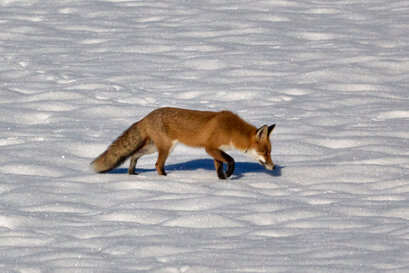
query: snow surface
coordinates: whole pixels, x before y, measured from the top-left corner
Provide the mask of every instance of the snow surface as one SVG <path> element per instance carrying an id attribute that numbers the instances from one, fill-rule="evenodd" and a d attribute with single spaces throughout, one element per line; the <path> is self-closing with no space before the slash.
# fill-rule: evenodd
<path id="1" fill-rule="evenodd" d="M 84 0 L 80 1 L 0 0 L 0 272 L 14 273 L 69 272 L 409 272 L 409 3 L 405 0 L 359 0 L 179 1 Z M 278 124 L 272 136 L 272 157 L 278 168 L 272 173 L 236 152 L 231 153 L 237 162 L 235 175 L 228 181 L 218 181 L 211 158 L 202 150 L 178 146 L 167 160 L 168 177 L 159 177 L 154 170 L 155 156 L 147 156 L 139 161 L 138 176 L 126 175 L 127 164 L 109 174 L 94 174 L 89 169 L 89 163 L 129 126 L 154 109 L 164 105 L 206 110 L 230 109 L 255 125 Z"/>

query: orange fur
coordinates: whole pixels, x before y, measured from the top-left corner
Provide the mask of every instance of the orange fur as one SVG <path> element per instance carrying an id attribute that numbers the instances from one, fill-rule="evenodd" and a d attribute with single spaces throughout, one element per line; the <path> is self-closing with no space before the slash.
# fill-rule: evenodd
<path id="1" fill-rule="evenodd" d="M 214 158 L 216 170 L 219 178 L 224 179 L 230 176 L 234 170 L 234 160 L 222 150 L 226 147 L 232 147 L 250 154 L 264 166 L 269 169 L 273 169 L 274 165 L 270 156 L 271 147 L 269 137 L 274 125 L 269 127 L 265 126 L 258 129 L 230 111 L 213 112 L 207 111 L 198 111 L 167 107 L 154 110 L 140 121 L 134 124 L 112 143 L 108 149 L 91 163 L 95 171 L 100 172 L 108 171 L 116 167 L 128 157 L 132 157 L 128 173 L 133 174 L 137 160 L 142 156 L 156 151 L 159 153 L 156 165 L 157 172 L 161 175 L 166 175 L 164 168 L 165 162 L 176 141 L 192 147 L 202 147 Z M 223 163 L 228 163 L 228 170 L 223 173 Z"/>

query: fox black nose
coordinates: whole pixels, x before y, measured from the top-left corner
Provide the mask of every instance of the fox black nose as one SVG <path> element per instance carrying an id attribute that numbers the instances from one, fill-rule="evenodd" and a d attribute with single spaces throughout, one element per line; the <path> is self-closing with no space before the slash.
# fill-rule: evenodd
<path id="1" fill-rule="evenodd" d="M 273 169 L 274 171 L 276 168 L 276 166 L 274 166 Z"/>

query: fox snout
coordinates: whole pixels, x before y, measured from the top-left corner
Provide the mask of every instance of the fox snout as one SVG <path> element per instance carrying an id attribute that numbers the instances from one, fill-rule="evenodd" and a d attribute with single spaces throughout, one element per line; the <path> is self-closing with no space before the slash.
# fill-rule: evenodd
<path id="1" fill-rule="evenodd" d="M 275 167 L 274 164 L 269 155 L 266 156 L 265 154 L 263 157 L 263 153 L 260 153 L 258 152 L 254 149 L 250 150 L 247 150 L 246 153 L 248 156 L 255 160 L 261 165 L 268 170 L 274 170 Z"/>
<path id="2" fill-rule="evenodd" d="M 273 162 L 269 163 L 266 163 L 260 160 L 259 161 L 259 162 L 262 166 L 268 170 L 274 170 L 275 168 L 275 166 Z"/>
<path id="3" fill-rule="evenodd" d="M 268 170 L 274 170 L 275 168 L 274 164 L 265 164 L 264 167 Z"/>

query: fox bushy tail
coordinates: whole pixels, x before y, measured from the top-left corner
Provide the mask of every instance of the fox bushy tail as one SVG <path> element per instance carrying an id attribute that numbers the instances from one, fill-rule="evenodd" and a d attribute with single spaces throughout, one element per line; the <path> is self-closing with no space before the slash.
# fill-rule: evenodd
<path id="1" fill-rule="evenodd" d="M 114 141 L 108 148 L 108 149 L 104 152 L 93 161 L 92 160 L 91 166 L 95 172 L 99 172 L 100 173 L 109 171 L 119 166 L 134 152 L 143 145 L 144 139 L 142 135 L 141 131 L 138 127 L 139 122 L 135 123 Z"/>

